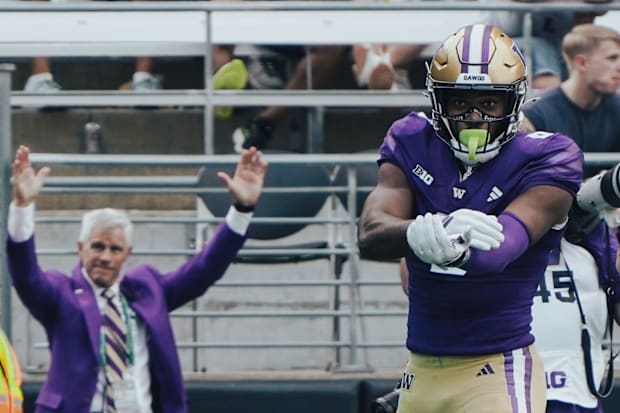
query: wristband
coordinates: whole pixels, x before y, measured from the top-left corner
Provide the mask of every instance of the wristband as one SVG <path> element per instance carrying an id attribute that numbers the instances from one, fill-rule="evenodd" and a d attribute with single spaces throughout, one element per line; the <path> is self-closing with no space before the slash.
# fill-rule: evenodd
<path id="1" fill-rule="evenodd" d="M 238 212 L 247 213 L 252 212 L 255 210 L 255 206 L 253 205 L 244 205 L 238 202 L 234 202 L 233 206 Z"/>

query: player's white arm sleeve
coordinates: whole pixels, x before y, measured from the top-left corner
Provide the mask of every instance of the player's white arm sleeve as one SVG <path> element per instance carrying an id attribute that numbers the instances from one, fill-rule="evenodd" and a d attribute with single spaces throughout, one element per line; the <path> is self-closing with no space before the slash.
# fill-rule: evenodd
<path id="1" fill-rule="evenodd" d="M 497 248 L 504 241 L 503 226 L 498 220 L 496 216 L 486 214 L 480 211 L 463 208 L 455 211 L 443 218 L 443 224 L 449 236 L 453 237 L 464 233 L 471 228 L 471 247 L 486 251 Z"/>
<path id="2" fill-rule="evenodd" d="M 407 241 L 411 249 L 420 260 L 426 263 L 439 265 L 444 267 L 451 266 L 457 266 L 461 264 L 468 258 L 469 250 L 469 245 L 471 238 L 471 230 L 469 229 L 462 234 L 450 237 L 446 231 L 442 222 L 442 217 L 437 214 L 426 213 L 425 215 L 419 215 L 409 225 L 407 231 Z"/>

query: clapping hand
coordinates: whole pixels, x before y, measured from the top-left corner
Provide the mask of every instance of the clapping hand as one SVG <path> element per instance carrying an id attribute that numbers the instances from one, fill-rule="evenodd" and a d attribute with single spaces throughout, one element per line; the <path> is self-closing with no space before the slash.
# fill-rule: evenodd
<path id="1" fill-rule="evenodd" d="M 268 163 L 264 161 L 262 152 L 253 147 L 242 151 L 233 177 L 232 178 L 226 173 L 221 171 L 216 174 L 226 185 L 234 200 L 234 202 L 244 206 L 251 207 L 257 203 L 263 189 L 264 179 L 267 169 Z"/>
<path id="2" fill-rule="evenodd" d="M 29 158 L 30 150 L 27 146 L 21 145 L 17 149 L 15 158 L 12 165 L 12 174 L 11 181 L 13 188 L 13 202 L 20 207 L 24 207 L 32 203 L 42 190 L 45 180 L 50 173 L 50 168 L 44 167 L 35 173 Z"/>

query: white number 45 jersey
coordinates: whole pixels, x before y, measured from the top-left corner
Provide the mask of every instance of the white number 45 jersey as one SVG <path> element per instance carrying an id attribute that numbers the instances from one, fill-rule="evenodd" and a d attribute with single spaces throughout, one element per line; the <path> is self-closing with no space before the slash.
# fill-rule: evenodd
<path id="1" fill-rule="evenodd" d="M 590 409 L 597 405 L 597 400 L 589 391 L 586 379 L 581 346 L 581 323 L 579 310 L 575 295 L 571 287 L 570 271 L 575 282 L 591 337 L 592 358 L 595 383 L 601 383 L 604 369 L 602 342 L 606 326 L 607 314 L 605 293 L 599 286 L 597 266 L 591 254 L 585 249 L 561 239 L 561 253 L 555 253 L 556 259 L 551 259 L 534 300 L 533 313 L 533 333 L 535 337 L 535 345 L 541 356 L 544 363 L 547 386 L 547 399 L 576 404 Z"/>

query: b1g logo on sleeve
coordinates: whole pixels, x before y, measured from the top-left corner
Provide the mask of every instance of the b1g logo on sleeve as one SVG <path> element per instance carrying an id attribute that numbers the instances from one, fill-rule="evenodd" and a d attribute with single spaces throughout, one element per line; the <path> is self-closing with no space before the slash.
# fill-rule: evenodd
<path id="1" fill-rule="evenodd" d="M 419 164 L 415 164 L 417 165 L 412 169 L 412 173 L 421 179 L 426 185 L 430 186 L 434 180 L 434 177 L 429 173 L 421 166 Z"/>

